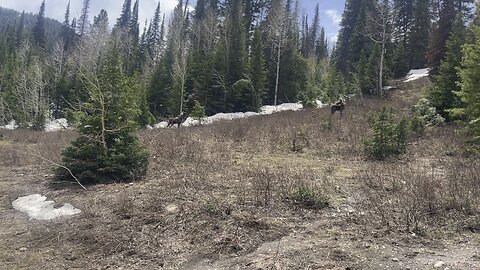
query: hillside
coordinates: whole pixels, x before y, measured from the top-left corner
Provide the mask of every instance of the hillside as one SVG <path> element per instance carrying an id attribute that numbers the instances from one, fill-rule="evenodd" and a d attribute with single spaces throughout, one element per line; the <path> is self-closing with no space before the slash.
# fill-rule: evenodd
<path id="1" fill-rule="evenodd" d="M 98 269 L 374 269 L 476 269 L 480 267 L 480 224 L 477 216 L 480 203 L 478 180 L 480 173 L 479 161 L 464 156 L 462 140 L 456 133 L 456 125 L 429 128 L 424 136 L 411 141 L 406 154 L 400 158 L 384 162 L 366 161 L 362 141 L 369 133 L 369 114 L 385 105 L 392 106 L 399 115 L 411 113 L 410 109 L 422 95 L 423 87 L 430 84 L 427 77 L 407 83 L 398 82 L 396 88 L 384 99 L 367 99 L 349 102 L 343 116 L 334 115 L 329 125 L 329 108 L 313 109 L 218 122 L 205 126 L 140 131 L 140 137 L 152 153 L 146 178 L 129 184 L 95 185 L 84 191 L 75 184 L 54 181 L 51 175 L 51 164 L 36 153 L 58 163 L 61 149 L 77 135 L 73 131 L 41 133 L 22 130 L 12 131 L 0 130 L 0 205 L 1 209 L 0 268 L 64 269 L 69 268 Z M 11 208 L 11 203 L 19 197 L 36 193 L 43 194 L 59 204 L 70 203 L 81 210 L 81 214 L 52 221 L 33 220 Z M 292 152 L 292 142 L 306 139 L 302 152 Z"/>
<path id="2" fill-rule="evenodd" d="M 21 16 L 21 12 L 12 9 L 2 8 L 0 3 L 0 37 L 11 28 L 16 29 L 20 21 Z M 61 36 L 62 28 L 62 24 L 56 20 L 47 18 L 45 20 L 45 25 L 47 40 L 47 47 L 50 51 Z M 25 32 L 30 32 L 34 26 L 37 16 L 33 14 L 29 13 L 25 13 Z"/>

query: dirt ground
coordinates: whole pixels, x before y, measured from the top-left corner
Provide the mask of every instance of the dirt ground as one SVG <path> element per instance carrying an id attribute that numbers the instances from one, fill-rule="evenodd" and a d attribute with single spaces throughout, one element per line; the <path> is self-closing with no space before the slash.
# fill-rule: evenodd
<path id="1" fill-rule="evenodd" d="M 425 177 L 437 177 L 435 181 L 447 181 L 451 174 L 467 175 L 467 167 L 475 167 L 470 178 L 478 182 L 477 160 L 464 159 L 461 154 L 461 144 L 454 127 L 444 127 L 428 131 L 425 137 L 411 143 L 409 153 L 400 160 L 377 164 L 365 160 L 362 153 L 362 139 L 368 132 L 368 113 L 378 107 L 379 100 L 348 105 L 343 119 L 337 114 L 328 128 L 328 109 L 284 113 L 200 127 L 140 132 L 141 140 L 150 147 L 151 159 L 147 177 L 136 182 L 89 186 L 86 192 L 73 183 L 58 183 L 53 180 L 51 164 L 33 154 L 37 153 L 59 162 L 61 150 L 76 134 L 69 132 L 46 134 L 19 131 L 6 132 L 0 142 L 0 269 L 299 269 L 480 269 L 480 222 L 474 192 L 470 192 L 472 208 L 468 215 L 438 207 L 437 212 L 422 217 L 417 228 L 405 225 L 402 205 L 408 205 L 412 197 L 405 197 L 394 189 L 377 190 L 386 211 L 371 208 L 378 202 L 366 197 L 366 179 L 375 183 L 377 170 L 389 186 L 389 178 L 409 182 L 412 167 L 415 172 L 425 170 Z M 82 214 L 52 221 L 36 221 L 12 209 L 12 202 L 19 197 L 36 193 L 44 195 L 60 204 L 67 202 L 82 210 Z M 386 102 L 402 108 L 410 105 L 418 94 L 411 89 L 420 89 L 419 82 L 414 85 L 400 87 Z M 296 153 L 291 150 L 292 141 L 306 137 L 305 149 Z M 436 186 L 438 202 L 448 189 Z M 311 198 L 307 203 L 300 198 Z"/>

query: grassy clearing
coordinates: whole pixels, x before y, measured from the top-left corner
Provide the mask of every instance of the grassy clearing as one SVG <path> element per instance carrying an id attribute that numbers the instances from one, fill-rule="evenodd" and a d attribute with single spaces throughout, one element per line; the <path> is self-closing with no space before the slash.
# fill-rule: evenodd
<path id="1" fill-rule="evenodd" d="M 4 138 L 0 142 L 0 163 L 2 167 L 1 194 L 5 218 L 0 225 L 8 229 L 1 237 L 0 261 L 9 267 L 19 266 L 20 257 L 26 268 L 46 260 L 45 269 L 59 269 L 63 267 L 94 267 L 144 269 L 162 266 L 166 269 L 198 269 L 206 261 L 231 263 L 218 267 L 226 269 L 245 262 L 243 269 L 272 265 L 280 269 L 305 269 L 317 257 L 330 265 L 363 269 L 383 269 L 363 259 L 376 254 L 374 250 L 363 247 L 387 242 L 399 235 L 414 232 L 428 241 L 441 235 L 478 232 L 480 226 L 477 218 L 480 208 L 479 178 L 480 170 L 478 160 L 463 156 L 462 141 L 453 126 L 427 129 L 424 137 L 412 141 L 404 157 L 383 162 L 367 161 L 364 156 L 362 139 L 369 134 L 368 117 L 384 104 L 392 106 L 397 113 L 410 113 L 406 109 L 414 104 L 410 91 L 403 89 L 383 101 L 367 99 L 349 103 L 343 117 L 336 115 L 331 119 L 329 109 L 288 112 L 189 128 L 140 131 L 140 138 L 152 153 L 147 177 L 134 183 L 91 186 L 87 192 L 80 191 L 74 184 L 52 183 L 49 164 L 30 154 L 39 153 L 54 161 L 60 161 L 62 148 L 77 135 L 73 132 L 41 133 L 26 131 L 2 132 Z M 83 210 L 82 215 L 60 222 L 45 223 L 30 221 L 9 209 L 8 203 L 15 198 L 32 192 L 42 192 L 60 202 L 69 202 Z M 271 264 L 259 263 L 260 252 L 279 240 L 293 243 L 278 248 L 268 260 Z M 301 151 L 291 148 L 299 136 L 303 141 Z M 391 264 L 391 258 L 378 257 L 376 263 Z M 298 251 L 306 261 L 295 262 Z M 301 230 L 300 239 L 290 236 Z M 378 234 L 387 237 L 379 241 Z M 344 231 L 350 236 L 343 240 Z M 19 251 L 27 245 L 27 251 Z"/>

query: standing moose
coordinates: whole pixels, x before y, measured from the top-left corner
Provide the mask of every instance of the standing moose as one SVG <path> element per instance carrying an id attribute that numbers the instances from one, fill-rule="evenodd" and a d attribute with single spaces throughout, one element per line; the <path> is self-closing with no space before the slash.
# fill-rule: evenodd
<path id="1" fill-rule="evenodd" d="M 174 125 L 178 125 L 176 126 L 180 127 L 182 123 L 186 121 L 187 116 L 186 114 L 182 112 L 180 115 L 175 118 L 170 118 L 168 121 L 167 129 L 169 127 L 173 127 Z"/>
<path id="2" fill-rule="evenodd" d="M 343 114 L 343 112 L 345 108 L 345 104 L 343 100 L 341 99 L 333 105 L 331 107 L 331 112 L 332 116 L 336 111 L 339 111 L 342 116 Z"/>

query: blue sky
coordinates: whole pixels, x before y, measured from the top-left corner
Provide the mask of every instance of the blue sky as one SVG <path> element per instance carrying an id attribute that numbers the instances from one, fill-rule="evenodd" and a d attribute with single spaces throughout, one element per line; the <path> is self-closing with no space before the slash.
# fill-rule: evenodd
<path id="1" fill-rule="evenodd" d="M 334 41 L 339 29 L 338 25 L 343 11 L 345 0 L 301 0 L 301 12 L 304 14 L 312 14 L 316 5 L 319 4 L 321 13 L 321 23 L 325 28 L 330 41 Z M 91 0 L 90 19 L 102 9 L 106 9 L 109 15 L 111 24 L 113 24 L 120 13 L 123 4 L 123 0 Z M 178 0 L 140 0 L 140 18 L 142 22 L 142 27 L 144 21 L 152 17 L 158 1 L 160 1 L 162 12 L 169 14 L 176 4 Z M 38 12 L 42 0 L 0 0 L 0 6 L 15 9 L 21 11 L 23 10 L 34 13 Z M 65 12 L 65 8 L 69 0 L 46 0 L 46 12 L 47 16 L 62 21 Z M 83 0 L 71 0 L 71 17 L 79 17 Z M 191 0 L 192 4 L 196 0 Z"/>

